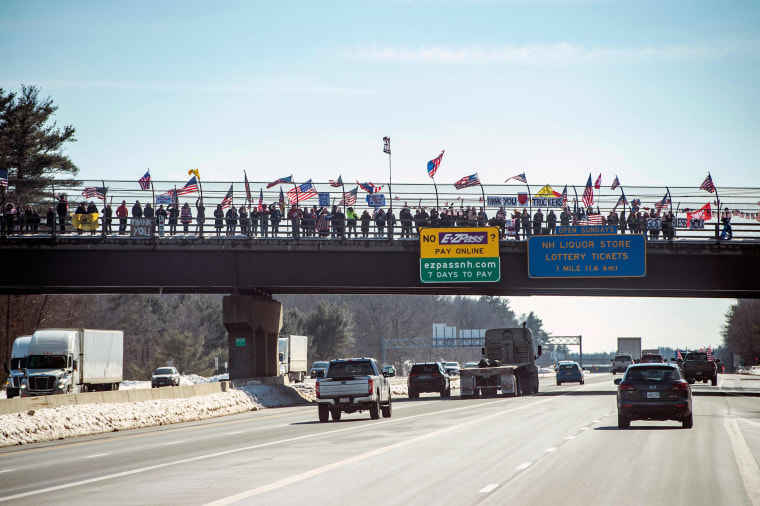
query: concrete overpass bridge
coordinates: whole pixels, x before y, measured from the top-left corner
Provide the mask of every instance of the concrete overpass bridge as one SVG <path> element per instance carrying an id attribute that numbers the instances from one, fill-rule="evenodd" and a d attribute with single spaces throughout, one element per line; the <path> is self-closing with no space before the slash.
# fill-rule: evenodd
<path id="1" fill-rule="evenodd" d="M 646 276 L 626 278 L 529 278 L 527 244 L 519 241 L 500 241 L 498 246 L 502 277 L 499 282 L 423 284 L 420 280 L 420 240 L 348 239 L 317 239 L 177 238 L 160 240 L 101 237 L 62 236 L 55 238 L 9 237 L 0 242 L 0 254 L 4 267 L 0 283 L 0 294 L 67 293 L 230 293 L 223 301 L 224 322 L 229 334 L 230 379 L 273 376 L 278 374 L 277 339 L 282 323 L 282 306 L 272 297 L 282 293 L 315 294 L 333 293 L 388 294 L 499 295 L 508 296 L 549 295 L 744 298 L 760 298 L 760 241 L 653 241 L 646 244 Z"/>

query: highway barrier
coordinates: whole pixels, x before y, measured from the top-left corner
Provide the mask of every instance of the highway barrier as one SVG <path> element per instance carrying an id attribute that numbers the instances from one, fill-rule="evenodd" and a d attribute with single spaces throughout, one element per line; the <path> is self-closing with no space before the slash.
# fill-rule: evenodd
<path id="1" fill-rule="evenodd" d="M 64 395 L 55 395 L 7 399 L 0 400 L 0 415 L 24 412 L 33 409 L 54 408 L 60 406 L 86 404 L 139 402 L 162 399 L 187 398 L 229 391 L 230 387 L 228 380 L 217 382 L 175 387 L 133 389 L 102 392 L 93 392 Z"/>

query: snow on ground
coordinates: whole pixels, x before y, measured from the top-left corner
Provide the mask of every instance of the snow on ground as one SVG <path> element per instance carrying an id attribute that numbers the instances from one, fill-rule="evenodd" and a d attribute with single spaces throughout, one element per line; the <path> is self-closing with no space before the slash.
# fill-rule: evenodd
<path id="1" fill-rule="evenodd" d="M 194 421 L 274 407 L 310 403 L 315 399 L 314 388 L 297 383 L 293 388 L 269 385 L 253 385 L 221 393 L 180 399 L 164 399 L 131 403 L 86 404 L 31 410 L 27 412 L 0 416 L 0 447 L 17 445 L 154 426 Z M 182 376 L 182 385 L 219 381 L 220 377 L 206 378 L 195 376 Z M 127 381 L 120 384 L 120 389 L 151 388 L 150 381 Z"/>

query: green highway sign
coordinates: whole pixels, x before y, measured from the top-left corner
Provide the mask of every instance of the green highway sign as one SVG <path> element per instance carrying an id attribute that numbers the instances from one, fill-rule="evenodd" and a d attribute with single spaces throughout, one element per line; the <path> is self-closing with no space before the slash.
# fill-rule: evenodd
<path id="1" fill-rule="evenodd" d="M 491 258 L 458 258 L 442 259 L 420 258 L 420 280 L 424 283 L 488 282 L 500 282 L 500 260 L 498 256 Z"/>

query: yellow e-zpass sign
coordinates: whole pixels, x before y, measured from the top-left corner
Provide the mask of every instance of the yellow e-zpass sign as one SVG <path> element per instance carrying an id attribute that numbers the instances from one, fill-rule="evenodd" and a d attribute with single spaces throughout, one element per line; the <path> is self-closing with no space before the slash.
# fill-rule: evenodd
<path id="1" fill-rule="evenodd" d="M 497 227 L 478 227 L 476 228 L 428 228 L 420 231 L 420 278 L 423 283 L 480 282 L 498 282 L 500 278 L 499 243 L 499 231 Z"/>

